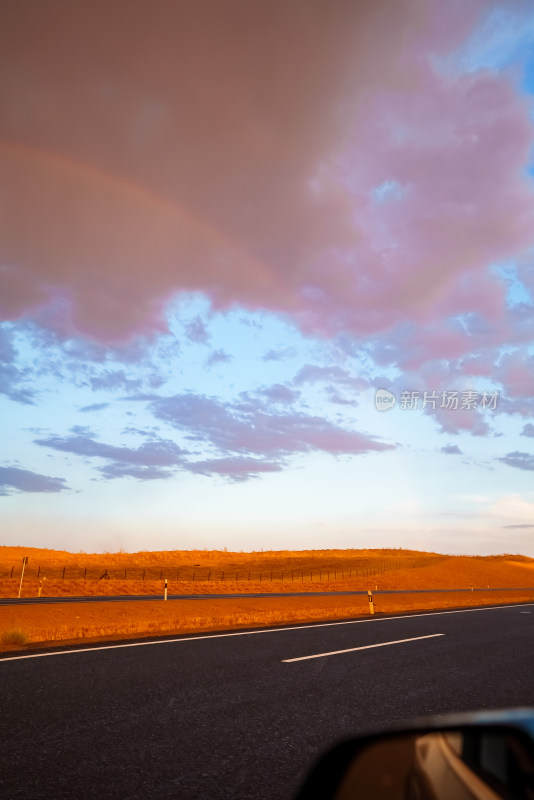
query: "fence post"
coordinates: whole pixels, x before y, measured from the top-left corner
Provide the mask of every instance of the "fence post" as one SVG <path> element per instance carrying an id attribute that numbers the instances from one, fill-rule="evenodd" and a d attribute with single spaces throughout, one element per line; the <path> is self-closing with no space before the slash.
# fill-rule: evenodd
<path id="1" fill-rule="evenodd" d="M 66 569 L 64 566 L 63 571 L 62 578 L 64 581 L 65 575 L 65 569 Z"/>
<path id="2" fill-rule="evenodd" d="M 84 579 L 85 581 L 86 577 L 87 568 L 84 568 Z"/>
<path id="3" fill-rule="evenodd" d="M 37 578 L 39 578 L 40 574 L 40 565 L 38 568 Z"/>
<path id="4" fill-rule="evenodd" d="M 21 578 L 19 587 L 18 598 L 20 598 L 23 579 L 25 567 L 28 561 L 28 557 L 23 557 L 22 562 L 22 567 Z"/>
<path id="5" fill-rule="evenodd" d="M 209 583 L 210 579 L 211 572 L 208 572 L 208 581 Z"/>

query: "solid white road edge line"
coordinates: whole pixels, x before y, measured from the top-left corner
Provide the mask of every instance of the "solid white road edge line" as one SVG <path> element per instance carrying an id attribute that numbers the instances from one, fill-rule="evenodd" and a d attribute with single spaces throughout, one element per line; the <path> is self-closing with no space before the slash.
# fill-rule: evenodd
<path id="1" fill-rule="evenodd" d="M 121 644 L 108 645 L 49 652 L 10 657 L 4 658 L 0 651 L 0 663 L 11 661 L 98 651 L 172 643 L 176 643 L 239 636 L 257 635 L 274 632 L 288 632 L 296 630 L 344 625 L 384 622 L 398 620 L 407 620 L 420 617 L 479 612 L 534 606 L 534 602 L 501 606 L 493 606 L 481 608 L 474 608 L 416 614 L 410 614 L 392 617 L 358 619 L 340 622 L 322 623 L 304 625 L 270 629 L 262 629 L 250 631 L 239 631 L 221 634 L 212 634 L 174 639 L 154 640 Z"/>
<path id="2" fill-rule="evenodd" d="M 423 636 L 391 641 L 364 646 L 360 646 L 352 648 L 300 657 L 288 659 L 284 659 L 281 663 L 289 663 L 324 657 L 334 655 L 381 647 L 432 638 L 446 635 L 441 633 L 428 635 Z"/>

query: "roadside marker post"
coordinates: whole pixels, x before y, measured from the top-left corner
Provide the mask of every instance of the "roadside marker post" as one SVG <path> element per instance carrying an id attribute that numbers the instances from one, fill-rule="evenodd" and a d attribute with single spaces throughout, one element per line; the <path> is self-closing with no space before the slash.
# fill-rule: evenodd
<path id="1" fill-rule="evenodd" d="M 168 585 L 168 581 L 166 577 L 165 579 L 164 598 L 165 601 L 167 601 Z"/>
<path id="2" fill-rule="evenodd" d="M 21 596 L 21 592 L 24 573 L 25 567 L 28 562 L 28 557 L 23 557 L 22 562 L 23 563 L 20 582 L 18 594 L 18 598 L 22 597 Z"/>
<path id="3" fill-rule="evenodd" d="M 372 591 L 368 590 L 369 609 L 370 615 L 374 615 L 374 607 Z"/>
<path id="4" fill-rule="evenodd" d="M 38 595 L 39 599 L 41 597 L 42 589 L 42 581 L 40 578 L 39 583 Z"/>

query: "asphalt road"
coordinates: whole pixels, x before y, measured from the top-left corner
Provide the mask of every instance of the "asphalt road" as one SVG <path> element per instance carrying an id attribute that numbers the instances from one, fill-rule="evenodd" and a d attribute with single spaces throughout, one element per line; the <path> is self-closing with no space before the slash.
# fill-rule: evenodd
<path id="1" fill-rule="evenodd" d="M 115 602 L 134 601 L 163 600 L 163 594 L 159 595 L 78 596 L 42 597 L 0 598 L 0 605 L 10 605 L 85 602 Z M 197 599 L 253 598 L 270 597 L 319 596 L 338 595 L 368 595 L 367 589 L 356 591 L 340 591 L 264 592 L 252 593 L 168 594 L 168 600 Z M 383 590 L 373 590 L 373 595 L 407 594 L 442 593 L 453 593 L 469 591 L 470 587 L 460 589 L 435 589 Z M 473 592 L 481 592 L 532 591 L 534 587 L 492 588 L 472 588 Z"/>
<path id="2" fill-rule="evenodd" d="M 52 655 L 3 656 L 0 660 L 0 797 L 38 800 L 174 798 L 181 800 L 283 800 L 291 798 L 315 755 L 333 741 L 375 726 L 385 726 L 415 717 L 451 712 L 534 705 L 534 604 L 511 607 L 474 609 L 289 627 L 283 629 L 167 639 L 146 643 L 52 651 Z"/>

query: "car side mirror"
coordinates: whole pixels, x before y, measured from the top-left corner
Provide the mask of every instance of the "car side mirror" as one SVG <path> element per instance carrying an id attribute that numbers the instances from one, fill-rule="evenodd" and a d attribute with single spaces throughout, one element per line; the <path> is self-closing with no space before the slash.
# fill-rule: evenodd
<path id="1" fill-rule="evenodd" d="M 297 800 L 418 800 L 534 800 L 534 711 L 491 716 L 492 721 L 479 719 L 482 715 L 473 715 L 468 718 L 454 718 L 418 725 L 394 733 L 376 734 L 340 743 L 319 760 L 297 796 Z"/>

